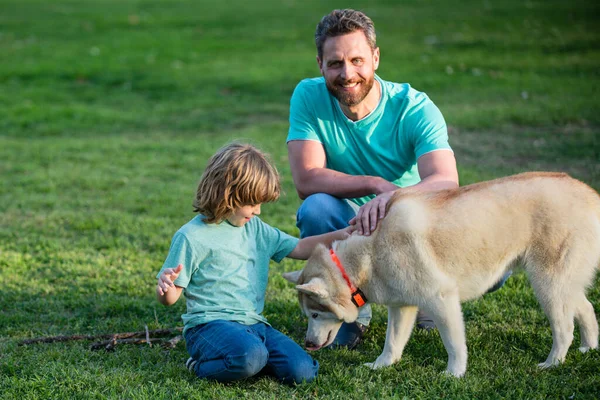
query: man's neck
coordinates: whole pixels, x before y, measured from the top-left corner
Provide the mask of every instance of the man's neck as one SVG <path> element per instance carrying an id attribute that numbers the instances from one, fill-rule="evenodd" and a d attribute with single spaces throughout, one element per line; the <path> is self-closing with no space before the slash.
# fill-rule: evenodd
<path id="1" fill-rule="evenodd" d="M 338 102 L 342 111 L 350 120 L 355 121 L 361 120 L 371 113 L 378 105 L 382 95 L 381 91 L 381 87 L 379 82 L 376 78 L 374 84 L 369 92 L 362 102 L 354 106 L 346 106 Z"/>

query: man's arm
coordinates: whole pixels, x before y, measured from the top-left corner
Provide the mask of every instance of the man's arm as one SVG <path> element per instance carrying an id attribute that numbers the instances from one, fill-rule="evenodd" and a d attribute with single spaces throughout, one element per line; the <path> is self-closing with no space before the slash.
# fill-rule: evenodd
<path id="1" fill-rule="evenodd" d="M 362 206 L 357 213 L 356 217 L 349 222 L 356 225 L 356 229 L 359 234 L 369 235 L 376 228 L 378 221 L 384 217 L 387 204 L 393 194 L 397 190 L 412 190 L 433 191 L 447 189 L 457 188 L 459 183 L 455 157 L 452 151 L 444 150 L 439 150 L 423 154 L 417 161 L 419 174 L 421 178 L 420 182 L 412 186 L 405 188 L 400 188 L 380 194 L 372 200 Z"/>
<path id="2" fill-rule="evenodd" d="M 309 140 L 293 140 L 288 143 L 288 155 L 293 179 L 299 196 L 302 200 L 314 193 L 325 193 L 342 198 L 352 198 L 387 192 L 399 188 L 381 177 L 371 176 L 354 176 L 326 168 L 326 155 L 321 143 Z"/>
<path id="3" fill-rule="evenodd" d="M 454 153 L 448 150 L 437 150 L 422 155 L 417 161 L 419 174 L 421 178 L 420 182 L 412 187 L 420 190 L 431 191 L 456 188 L 459 186 L 459 180 Z"/>

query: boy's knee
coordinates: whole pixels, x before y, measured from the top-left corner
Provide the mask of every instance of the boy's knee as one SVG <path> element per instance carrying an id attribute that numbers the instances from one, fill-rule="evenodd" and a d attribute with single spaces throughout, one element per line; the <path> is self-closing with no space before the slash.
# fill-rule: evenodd
<path id="1" fill-rule="evenodd" d="M 289 375 L 283 378 L 283 382 L 287 384 L 295 384 L 308 383 L 313 381 L 317 377 L 318 373 L 319 366 L 318 362 L 310 357 L 306 357 L 306 358 L 300 361 L 296 362 L 290 367 Z"/>
<path id="2" fill-rule="evenodd" d="M 245 353 L 237 355 L 230 355 L 226 357 L 226 362 L 229 372 L 236 375 L 235 379 L 242 379 L 254 376 L 264 368 L 268 360 L 268 351 L 264 346 L 256 345 L 255 346 L 249 347 Z"/>

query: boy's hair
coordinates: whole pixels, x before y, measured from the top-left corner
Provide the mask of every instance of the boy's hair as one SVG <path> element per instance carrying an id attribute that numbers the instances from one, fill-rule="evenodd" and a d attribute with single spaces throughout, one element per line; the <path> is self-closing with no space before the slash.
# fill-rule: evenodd
<path id="1" fill-rule="evenodd" d="M 323 17 L 317 26 L 315 34 L 315 41 L 318 53 L 318 56 L 321 60 L 323 56 L 323 45 L 327 38 L 339 36 L 359 31 L 363 32 L 371 49 L 374 50 L 377 48 L 376 43 L 376 35 L 374 25 L 371 19 L 362 12 L 351 9 L 337 9 Z"/>
<path id="2" fill-rule="evenodd" d="M 193 204 L 195 212 L 199 212 L 205 216 L 204 223 L 219 223 L 228 217 L 234 210 L 243 206 L 260 204 L 277 200 L 280 194 L 280 184 L 278 172 L 268 159 L 266 155 L 252 145 L 237 143 L 232 143 L 221 148 L 209 160 L 198 186 L 196 196 Z"/>

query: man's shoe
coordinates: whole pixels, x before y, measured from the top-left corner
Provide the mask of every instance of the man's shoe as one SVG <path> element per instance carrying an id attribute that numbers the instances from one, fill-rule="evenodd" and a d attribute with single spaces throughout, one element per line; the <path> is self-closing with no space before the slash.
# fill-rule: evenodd
<path id="1" fill-rule="evenodd" d="M 437 329 L 434 322 L 433 319 L 420 310 L 419 309 L 417 316 L 417 325 L 416 323 L 417 328 L 423 330 L 428 331 Z"/>
<path id="2" fill-rule="evenodd" d="M 344 322 L 340 328 L 336 337 L 334 340 L 327 348 L 332 349 L 346 348 L 350 350 L 356 348 L 361 341 L 368 327 L 358 322 L 348 323 Z"/>

